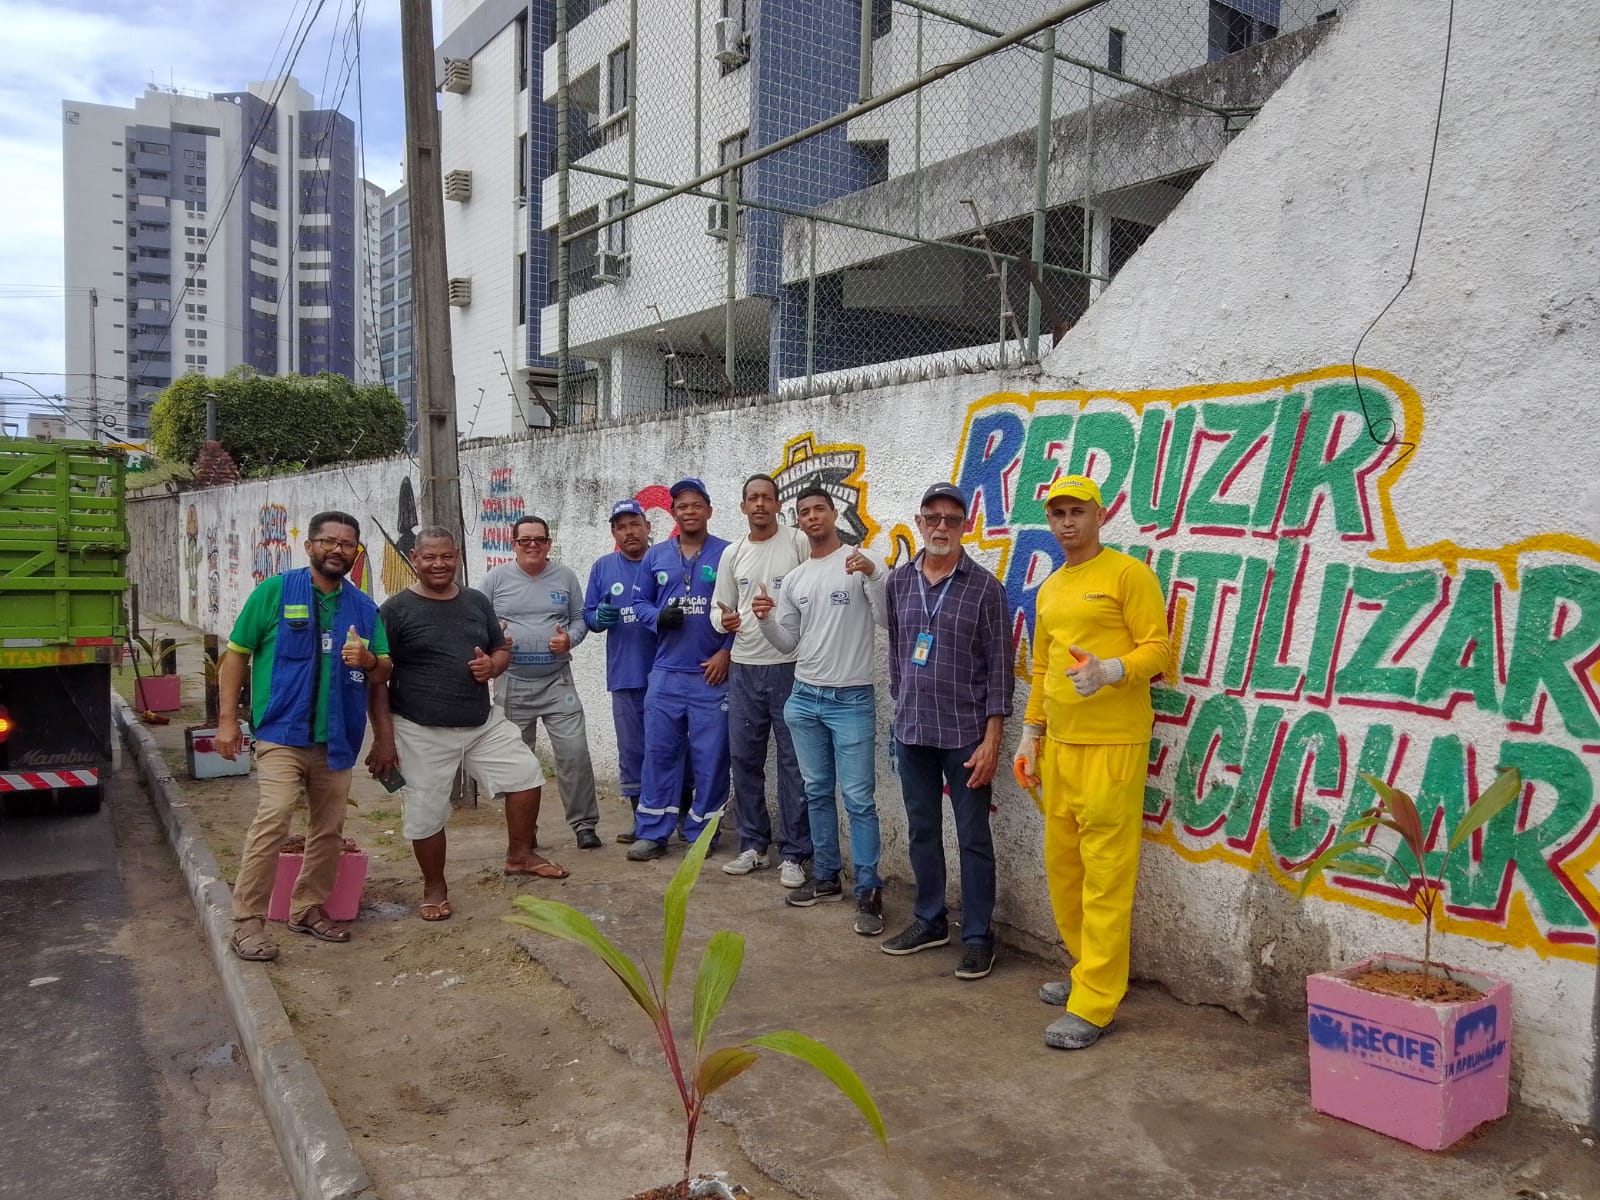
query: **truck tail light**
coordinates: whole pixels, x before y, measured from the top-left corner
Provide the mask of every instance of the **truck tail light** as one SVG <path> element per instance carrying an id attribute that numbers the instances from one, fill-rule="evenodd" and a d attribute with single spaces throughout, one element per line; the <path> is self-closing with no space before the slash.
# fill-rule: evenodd
<path id="1" fill-rule="evenodd" d="M 0 705 L 0 743 L 5 743 L 12 728 L 12 723 L 8 709 L 5 705 Z"/>

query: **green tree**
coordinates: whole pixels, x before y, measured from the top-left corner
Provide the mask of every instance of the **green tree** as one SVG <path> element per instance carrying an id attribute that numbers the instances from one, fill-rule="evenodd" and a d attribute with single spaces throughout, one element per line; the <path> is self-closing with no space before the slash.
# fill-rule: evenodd
<path id="1" fill-rule="evenodd" d="M 218 433 L 220 442 L 246 475 L 262 475 L 311 468 L 336 462 L 385 457 L 403 452 L 406 435 L 404 408 L 393 392 L 382 385 L 357 386 L 344 377 L 325 372 L 314 376 L 261 376 L 247 367 L 237 367 L 220 377 L 189 375 L 176 381 L 162 393 L 150 412 L 151 439 L 158 457 L 170 462 L 193 464 L 204 442 L 206 394 L 213 393 L 218 397 Z"/>

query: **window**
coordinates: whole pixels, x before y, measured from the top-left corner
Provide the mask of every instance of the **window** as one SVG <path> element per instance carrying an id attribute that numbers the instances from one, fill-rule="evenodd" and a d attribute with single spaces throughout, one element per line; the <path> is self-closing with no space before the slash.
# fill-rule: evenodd
<path id="1" fill-rule="evenodd" d="M 515 56 L 518 87 L 519 92 L 528 88 L 528 22 L 526 10 L 518 15 L 513 25 L 513 31 L 515 42 Z"/>
<path id="2" fill-rule="evenodd" d="M 745 156 L 748 136 L 748 131 L 744 131 L 720 142 L 718 149 L 718 165 L 723 166 Z M 728 193 L 729 175 L 719 176 L 718 189 L 725 197 Z M 742 167 L 735 175 L 739 177 L 738 181 L 742 194 Z"/>
<path id="3" fill-rule="evenodd" d="M 608 115 L 615 115 L 626 110 L 628 102 L 630 69 L 631 63 L 631 45 L 625 44 L 619 49 L 612 51 L 608 57 Z"/>
<path id="4" fill-rule="evenodd" d="M 516 195 L 519 202 L 526 203 L 528 190 L 528 138 L 527 134 L 520 134 L 517 139 L 516 158 Z"/>
<path id="5" fill-rule="evenodd" d="M 1121 75 L 1124 71 L 1124 61 L 1125 31 L 1111 27 L 1108 31 L 1107 54 L 1107 69 Z"/>
<path id="6" fill-rule="evenodd" d="M 886 181 L 889 176 L 889 147 L 887 141 L 862 144 L 859 148 L 867 161 L 868 175 L 867 182 L 868 186 Z"/>
<path id="7" fill-rule="evenodd" d="M 1278 31 L 1276 26 L 1261 18 L 1249 15 L 1244 9 L 1250 0 L 1234 0 L 1230 3 L 1223 0 L 1209 0 L 1208 59 L 1214 62 L 1276 36 Z M 1276 4 L 1270 6 L 1275 12 Z"/>
<path id="8" fill-rule="evenodd" d="M 625 217 L 605 227 L 604 233 L 606 250 L 614 254 L 627 254 L 629 250 L 629 242 L 628 231 L 629 219 Z M 605 203 L 605 214 L 608 218 L 617 216 L 627 209 L 627 197 L 625 193 L 609 197 Z"/>
<path id="9" fill-rule="evenodd" d="M 874 39 L 881 37 L 889 33 L 892 27 L 893 15 L 893 5 L 892 0 L 871 0 L 871 34 Z"/>
<path id="10" fill-rule="evenodd" d="M 525 253 L 520 253 L 516 256 L 515 263 L 514 290 L 516 294 L 517 316 L 516 324 L 520 326 L 527 324 L 527 257 Z"/>

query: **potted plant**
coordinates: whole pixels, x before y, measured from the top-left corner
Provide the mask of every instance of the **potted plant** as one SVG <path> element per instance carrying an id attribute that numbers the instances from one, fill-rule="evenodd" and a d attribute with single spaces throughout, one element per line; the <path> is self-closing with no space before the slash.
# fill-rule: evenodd
<path id="1" fill-rule="evenodd" d="M 1323 873 L 1386 879 L 1404 886 L 1406 898 L 1420 913 L 1424 929 L 1422 960 L 1379 954 L 1345 969 L 1308 976 L 1307 989 L 1312 1107 L 1426 1149 L 1437 1150 L 1455 1143 L 1478 1125 L 1505 1115 L 1508 1106 L 1512 1023 L 1511 986 L 1493 975 L 1448 967 L 1432 960 L 1432 938 L 1449 858 L 1481 828 L 1522 794 L 1520 772 L 1505 769 L 1450 829 L 1440 830 L 1448 841 L 1434 871 L 1427 866 L 1431 827 L 1425 827 L 1411 796 L 1368 774 L 1361 776 L 1379 795 L 1379 803 L 1344 826 L 1329 846 L 1303 866 L 1299 894 L 1303 898 Z M 1375 840 L 1382 830 L 1397 835 L 1397 842 Z"/>
<path id="2" fill-rule="evenodd" d="M 181 709 L 181 681 L 175 672 L 176 650 L 176 639 L 134 635 L 135 707 L 140 714 L 173 712 Z M 143 674 L 140 668 L 141 657 L 144 661 Z"/>
<path id="3" fill-rule="evenodd" d="M 781 1031 L 750 1038 L 740 1044 L 707 1051 L 705 1045 L 710 1029 L 737 981 L 744 954 L 744 937 L 724 929 L 713 933 L 703 953 L 695 985 L 693 1009 L 693 1056 L 686 1060 L 673 1033 L 669 1008 L 670 985 L 685 921 L 687 902 L 721 818 L 717 815 L 690 848 L 665 891 L 662 965 L 659 976 L 650 976 L 599 931 L 587 916 L 567 904 L 521 895 L 512 902 L 519 911 L 503 920 L 587 947 L 606 964 L 653 1025 L 685 1114 L 685 1140 L 682 1178 L 677 1183 L 638 1194 L 629 1200 L 685 1200 L 689 1197 L 729 1197 L 735 1194 L 721 1180 L 703 1175 L 691 1184 L 690 1173 L 696 1131 L 708 1097 L 758 1062 L 760 1048 L 793 1057 L 816 1068 L 860 1110 L 880 1142 L 887 1148 L 886 1134 L 878 1109 L 858 1075 L 834 1052 L 816 1040 L 795 1031 Z"/>
<path id="4" fill-rule="evenodd" d="M 351 838 L 344 837 L 334 886 L 324 907 L 329 919 L 338 922 L 348 922 L 357 919 L 368 871 L 368 857 Z M 290 915 L 291 894 L 303 864 L 305 835 L 295 834 L 287 838 L 279 853 L 273 892 L 268 904 L 267 919 L 277 921 L 287 921 Z"/>

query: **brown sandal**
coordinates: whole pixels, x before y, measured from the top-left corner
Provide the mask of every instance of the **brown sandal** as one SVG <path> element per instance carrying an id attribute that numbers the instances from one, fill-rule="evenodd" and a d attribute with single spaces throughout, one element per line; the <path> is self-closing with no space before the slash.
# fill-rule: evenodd
<path id="1" fill-rule="evenodd" d="M 351 936 L 347 928 L 334 923 L 321 906 L 314 906 L 297 918 L 291 918 L 286 926 L 290 931 L 308 934 L 319 940 L 336 943 L 347 943 Z"/>
<path id="2" fill-rule="evenodd" d="M 258 918 L 251 921 L 238 922 L 230 939 L 230 947 L 239 958 L 248 961 L 263 962 L 275 960 L 281 951 L 265 932 L 262 922 Z"/>

